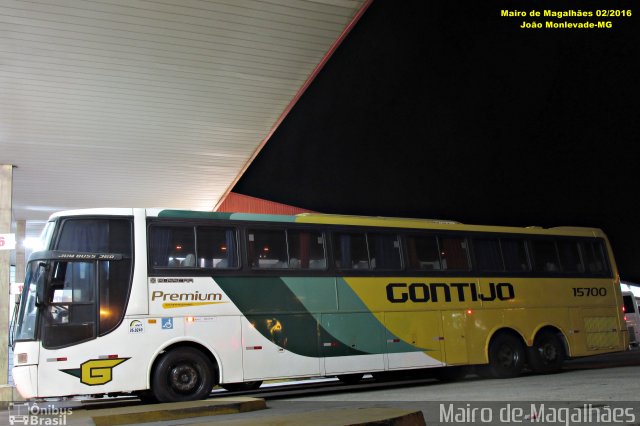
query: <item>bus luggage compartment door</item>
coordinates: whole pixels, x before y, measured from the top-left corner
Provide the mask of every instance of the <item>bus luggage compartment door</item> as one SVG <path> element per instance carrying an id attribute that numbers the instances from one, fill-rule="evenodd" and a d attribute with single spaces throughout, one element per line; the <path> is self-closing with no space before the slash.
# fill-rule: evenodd
<path id="1" fill-rule="evenodd" d="M 243 352 L 243 362 L 244 380 L 265 379 L 283 377 L 306 376 L 318 376 L 320 372 L 320 362 L 318 357 L 317 336 L 317 324 L 313 318 L 305 314 L 273 314 L 269 315 L 253 315 L 249 318 L 242 318 Z"/>
<path id="2" fill-rule="evenodd" d="M 325 364 L 326 375 L 342 373 L 379 371 L 384 370 L 384 347 L 383 343 L 384 331 L 382 324 L 377 320 L 373 313 L 333 313 L 329 314 L 322 314 L 322 331 L 320 335 L 320 345 Z"/>
<path id="3" fill-rule="evenodd" d="M 466 311 L 442 311 L 442 324 L 444 340 L 444 361 L 449 365 L 467 364 L 468 360 L 467 345 Z"/>
<path id="4" fill-rule="evenodd" d="M 440 316 L 440 311 L 423 311 L 419 312 L 385 312 L 385 324 L 387 329 L 386 346 L 389 369 L 438 366 L 442 365 L 442 334 Z"/>

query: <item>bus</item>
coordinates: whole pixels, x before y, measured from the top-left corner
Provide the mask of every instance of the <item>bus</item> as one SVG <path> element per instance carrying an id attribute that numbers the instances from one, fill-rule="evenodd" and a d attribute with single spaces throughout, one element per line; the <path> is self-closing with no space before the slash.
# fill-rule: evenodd
<path id="1" fill-rule="evenodd" d="M 640 317 L 639 300 L 632 291 L 623 291 L 622 292 L 624 312 L 624 317 L 630 337 L 629 343 L 631 347 L 637 347 L 640 343 Z"/>
<path id="2" fill-rule="evenodd" d="M 357 382 L 366 374 L 418 373 L 430 369 L 442 378 L 454 378 L 469 365 L 487 377 L 504 378 L 518 376 L 525 368 L 541 374 L 559 371 L 565 359 L 625 350 L 629 346 L 619 279 L 609 241 L 600 229 L 569 227 L 558 228 L 478 226 L 438 220 L 303 214 L 292 216 L 151 209 L 93 209 L 54 213 L 43 232 L 43 250 L 30 255 L 14 328 L 14 381 L 23 398 L 132 393 L 147 401 L 186 401 L 206 398 L 216 385 L 229 389 L 255 389 L 265 380 L 311 377 L 337 377 L 346 382 Z"/>

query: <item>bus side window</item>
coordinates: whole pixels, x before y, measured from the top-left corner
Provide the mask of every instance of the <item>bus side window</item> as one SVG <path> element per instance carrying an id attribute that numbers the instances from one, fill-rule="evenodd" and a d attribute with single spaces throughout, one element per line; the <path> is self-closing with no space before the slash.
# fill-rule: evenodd
<path id="1" fill-rule="evenodd" d="M 476 265 L 479 271 L 491 272 L 502 271 L 504 270 L 503 261 L 501 255 L 499 242 L 497 238 L 474 238 L 473 240 L 474 256 L 476 261 Z"/>
<path id="2" fill-rule="evenodd" d="M 438 243 L 436 237 L 431 235 L 409 235 L 406 237 L 408 252 L 408 260 L 410 269 L 425 270 L 440 270 L 441 266 Z"/>
<path id="3" fill-rule="evenodd" d="M 535 270 L 541 272 L 559 272 L 560 270 L 557 249 L 554 241 L 546 240 L 536 240 L 532 242 L 532 244 Z"/>
<path id="4" fill-rule="evenodd" d="M 326 259 L 324 243 L 325 239 L 321 232 L 313 230 L 287 230 L 287 243 L 289 254 L 289 267 L 293 269 L 326 269 Z"/>
<path id="5" fill-rule="evenodd" d="M 257 269 L 284 269 L 289 268 L 289 262 L 287 250 L 286 235 L 285 230 L 248 230 L 249 263 L 252 268 Z"/>
<path id="6" fill-rule="evenodd" d="M 390 234 L 385 234 L 367 233 L 368 249 L 370 260 L 370 265 L 372 269 L 383 270 L 398 270 L 402 269 L 402 262 L 400 248 L 400 243 L 398 235 Z"/>
<path id="7" fill-rule="evenodd" d="M 530 271 L 530 267 L 527 255 L 525 241 L 520 239 L 509 239 L 501 238 L 500 243 L 505 270 L 509 272 L 523 272 Z"/>
<path id="8" fill-rule="evenodd" d="M 237 233 L 235 229 L 218 227 L 206 227 L 202 226 L 197 228 L 197 250 L 198 258 L 196 266 L 200 268 L 233 269 L 238 268 L 238 254 Z"/>
<path id="9" fill-rule="evenodd" d="M 336 233 L 334 240 L 335 265 L 339 269 L 362 269 L 366 270 L 370 269 L 366 237 L 365 233 Z"/>
<path id="10" fill-rule="evenodd" d="M 607 264 L 604 255 L 602 243 L 598 241 L 590 241 L 588 242 L 583 242 L 581 245 L 584 259 L 588 273 L 601 273 L 607 271 Z"/>
<path id="11" fill-rule="evenodd" d="M 576 241 L 558 241 L 558 249 L 563 272 L 576 272 L 583 273 L 585 269 L 580 256 L 579 245 Z"/>
<path id="12" fill-rule="evenodd" d="M 442 265 L 443 269 L 452 270 L 469 270 L 468 243 L 466 238 L 462 237 L 439 237 L 440 247 L 440 253 L 442 261 Z"/>
<path id="13" fill-rule="evenodd" d="M 149 231 L 149 254 L 152 266 L 157 267 L 195 267 L 195 240 L 193 227 L 177 226 L 152 226 Z"/>

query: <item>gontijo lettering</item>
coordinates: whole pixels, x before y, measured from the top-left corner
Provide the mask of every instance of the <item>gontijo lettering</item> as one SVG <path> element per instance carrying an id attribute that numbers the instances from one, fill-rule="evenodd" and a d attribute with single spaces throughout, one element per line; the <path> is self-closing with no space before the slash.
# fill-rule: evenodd
<path id="1" fill-rule="evenodd" d="M 163 301 L 171 301 L 175 302 L 180 301 L 222 301 L 222 293 L 200 293 L 199 291 L 180 293 L 166 293 L 162 291 L 157 290 L 152 292 L 152 296 L 151 297 L 152 301 L 160 300 Z"/>
<path id="2" fill-rule="evenodd" d="M 514 299 L 515 295 L 514 289 L 512 283 L 489 283 L 489 294 L 484 294 L 479 291 L 476 283 L 464 283 L 459 283 L 389 283 L 386 287 L 387 298 L 391 303 L 420 302 L 437 302 L 439 301 L 450 302 L 454 299 L 461 302 L 468 301 L 480 301 L 507 300 Z"/>

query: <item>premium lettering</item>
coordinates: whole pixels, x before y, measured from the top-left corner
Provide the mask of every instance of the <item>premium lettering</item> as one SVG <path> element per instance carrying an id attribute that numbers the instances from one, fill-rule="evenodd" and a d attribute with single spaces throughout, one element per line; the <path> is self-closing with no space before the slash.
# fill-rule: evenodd
<path id="1" fill-rule="evenodd" d="M 157 301 L 155 300 L 178 302 L 176 301 L 218 301 L 222 300 L 222 293 L 200 293 L 199 291 L 184 293 L 166 293 L 162 291 L 157 290 L 152 292 L 152 296 L 151 297 L 152 301 Z"/>

